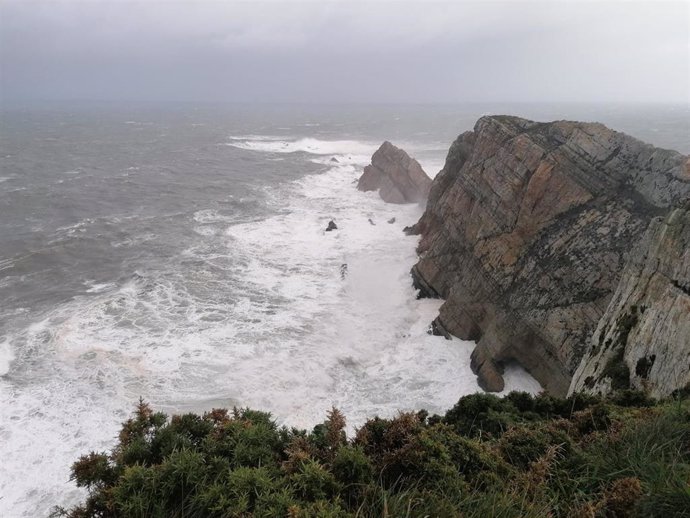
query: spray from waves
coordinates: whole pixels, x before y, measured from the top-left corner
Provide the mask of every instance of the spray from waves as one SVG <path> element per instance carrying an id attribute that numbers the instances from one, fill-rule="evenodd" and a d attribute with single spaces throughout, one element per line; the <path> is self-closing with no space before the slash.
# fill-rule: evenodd
<path id="1" fill-rule="evenodd" d="M 70 465 L 81 452 L 111 448 L 120 425 L 140 395 L 168 412 L 208 409 L 213 406 L 245 405 L 271 411 L 280 422 L 307 428 L 322 420 L 331 404 L 342 408 L 353 428 L 372 415 L 392 416 L 399 410 L 424 408 L 439 413 L 453 404 L 460 395 L 479 390 L 469 367 L 472 344 L 428 335 L 426 329 L 438 310 L 439 300 L 416 300 L 408 272 L 415 259 L 415 239 L 404 235 L 401 228 L 421 215 L 418 206 L 385 205 L 375 193 L 361 193 L 352 188 L 361 168 L 340 163 L 290 184 L 274 186 L 269 198 L 283 200 L 284 211 L 265 219 L 238 223 L 212 211 L 198 210 L 188 218 L 191 228 L 224 228 L 210 233 L 199 243 L 181 249 L 179 255 L 136 272 L 115 286 L 88 284 L 83 296 L 60 306 L 42 320 L 6 338 L 16 357 L 0 383 L 3 405 L 0 411 L 0 455 L 4 460 L 0 488 L 8 516 L 43 516 L 51 505 L 72 503 L 83 494 L 68 483 Z M 506 374 L 507 389 L 539 390 L 539 384 L 516 368 Z M 323 231 L 331 218 L 339 225 L 337 232 Z M 345 263 L 348 275 L 340 274 Z"/>
<path id="2" fill-rule="evenodd" d="M 313 155 L 309 160 L 314 163 L 330 166 L 339 165 L 348 165 L 363 166 L 369 163 L 372 155 L 378 148 L 380 143 L 367 142 L 351 140 L 323 140 L 315 138 L 305 138 L 294 140 L 286 140 L 282 137 L 269 135 L 246 135 L 242 136 L 232 136 L 228 145 L 241 149 L 253 151 L 277 154 L 287 154 L 301 152 Z M 442 168 L 445 162 L 437 156 L 427 157 L 425 152 L 418 160 L 427 174 L 433 179 Z M 433 151 L 435 156 L 439 150 L 445 152 L 445 146 L 429 150 L 427 146 L 420 148 L 412 142 L 400 143 L 403 148 L 415 155 L 415 151 Z M 269 158 L 269 160 L 278 160 L 281 158 Z"/>
<path id="3" fill-rule="evenodd" d="M 12 350 L 11 346 L 8 340 L 4 340 L 3 342 L 0 342 L 0 376 L 6 375 L 9 371 L 10 365 L 14 358 L 14 354 Z"/>
<path id="4" fill-rule="evenodd" d="M 242 136 L 230 137 L 231 141 L 228 145 L 242 149 L 264 152 L 279 153 L 290 153 L 301 152 L 318 155 L 357 155 L 368 158 L 377 148 L 377 144 L 350 140 L 322 140 L 314 138 L 304 138 L 296 140 L 284 140 L 271 136 L 249 135 L 251 136 Z"/>

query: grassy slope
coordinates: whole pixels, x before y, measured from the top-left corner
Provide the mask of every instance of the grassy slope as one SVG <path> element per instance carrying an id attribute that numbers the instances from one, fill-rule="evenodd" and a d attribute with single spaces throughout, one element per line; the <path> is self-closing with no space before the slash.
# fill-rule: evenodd
<path id="1" fill-rule="evenodd" d="M 566 400 L 511 392 L 504 400 L 484 393 L 463 397 L 445 416 L 405 413 L 391 420 L 372 418 L 348 441 L 344 432 L 345 418 L 335 409 L 311 432 L 277 427 L 268 414 L 247 409 L 215 410 L 202 416 L 187 414 L 169 418 L 140 402 L 133 417 L 123 424 L 117 448 L 112 453 L 91 453 L 78 460 L 72 468 L 75 483 L 88 488 L 90 496 L 84 504 L 71 510 L 56 509 L 54 516 L 85 517 L 366 517 L 501 517 L 690 516 L 690 400 L 653 403 L 639 393 L 623 392 L 608 401 L 581 395 Z"/>

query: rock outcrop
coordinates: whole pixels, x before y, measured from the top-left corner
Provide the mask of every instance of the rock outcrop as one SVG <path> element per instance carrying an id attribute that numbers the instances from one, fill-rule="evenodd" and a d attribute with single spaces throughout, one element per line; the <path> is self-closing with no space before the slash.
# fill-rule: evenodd
<path id="1" fill-rule="evenodd" d="M 327 232 L 331 231 L 336 230 L 338 229 L 337 224 L 332 220 L 330 220 L 325 230 Z"/>
<path id="2" fill-rule="evenodd" d="M 658 218 L 653 220 L 640 243 L 636 246 L 624 270 L 619 284 L 607 309 L 596 330 L 583 359 L 572 380 L 570 392 L 579 391 L 607 394 L 611 389 L 630 388 L 641 389 L 656 397 L 663 397 L 690 384 L 690 204 L 684 209 L 675 209 L 666 219 Z"/>
<path id="3" fill-rule="evenodd" d="M 432 182 L 416 160 L 412 158 L 403 150 L 386 141 L 380 147 L 373 155 L 371 164 L 365 167 L 363 173 L 358 182 L 357 188 L 361 191 L 369 191 L 378 190 L 382 199 L 389 203 L 414 203 L 423 202 L 427 199 Z"/>
<path id="4" fill-rule="evenodd" d="M 421 257 L 411 273 L 422 296 L 437 296 L 446 299 L 434 324 L 435 332 L 478 341 L 471 362 L 483 387 L 497 391 L 503 387 L 501 363 L 514 360 L 522 364 L 551 394 L 566 395 L 573 375 L 588 348 L 594 330 L 609 305 L 631 248 L 638 242 L 653 217 L 664 215 L 690 197 L 690 166 L 687 157 L 673 151 L 659 149 L 597 123 L 559 122 L 540 123 L 509 116 L 481 117 L 473 130 L 460 135 L 450 148 L 444 168 L 433 181 L 425 213 L 412 230 L 422 235 L 418 250 Z"/>

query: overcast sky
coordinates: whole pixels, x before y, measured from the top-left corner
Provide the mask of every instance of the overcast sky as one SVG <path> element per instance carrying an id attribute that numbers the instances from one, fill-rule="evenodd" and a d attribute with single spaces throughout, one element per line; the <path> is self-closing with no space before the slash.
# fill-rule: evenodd
<path id="1" fill-rule="evenodd" d="M 403 102 L 514 101 L 599 101 L 690 102 L 690 2 L 558 1 L 405 2 L 387 1 L 298 2 L 168 1 L 55 1 L 45 2 L 5 0 L 0 3 L 0 91 L 2 103 L 39 99 L 228 101 Z"/>

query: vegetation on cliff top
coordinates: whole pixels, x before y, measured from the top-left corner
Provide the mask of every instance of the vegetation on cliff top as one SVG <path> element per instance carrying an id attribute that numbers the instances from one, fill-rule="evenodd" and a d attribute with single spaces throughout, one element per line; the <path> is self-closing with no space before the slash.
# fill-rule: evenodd
<path id="1" fill-rule="evenodd" d="M 248 409 L 216 410 L 201 415 L 189 414 L 167 417 L 140 401 L 132 418 L 123 424 L 117 447 L 110 453 L 88 453 L 72 466 L 72 477 L 78 486 L 88 488 L 89 496 L 83 504 L 70 510 L 56 509 L 53 516 L 84 517 L 322 517 L 577 517 L 690 516 L 690 403 L 687 399 L 656 403 L 636 392 L 624 391 L 607 400 L 578 394 L 568 399 L 514 392 L 502 399 L 485 393 L 465 396 L 443 416 L 430 416 L 425 412 L 400 414 L 392 419 L 373 418 L 364 424 L 351 439 L 346 438 L 344 416 L 335 408 L 310 432 L 277 426 L 269 414 Z"/>

